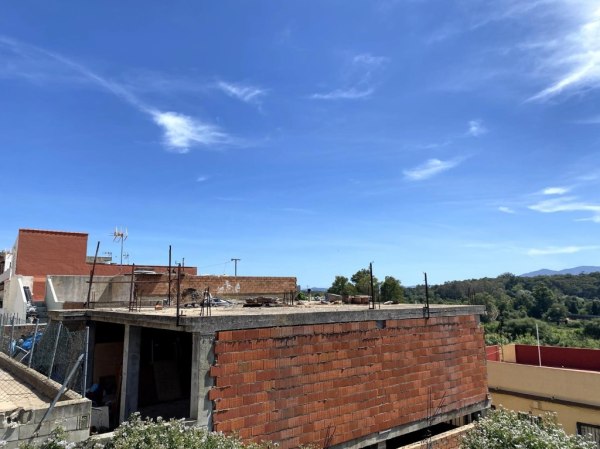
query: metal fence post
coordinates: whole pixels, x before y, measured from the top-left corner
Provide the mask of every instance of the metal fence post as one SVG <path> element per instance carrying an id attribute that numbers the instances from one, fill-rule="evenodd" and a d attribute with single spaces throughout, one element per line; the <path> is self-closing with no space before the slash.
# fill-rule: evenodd
<path id="1" fill-rule="evenodd" d="M 55 342 L 51 360 L 48 374 L 48 378 L 50 379 L 52 374 L 55 357 L 56 354 L 61 332 L 62 326 L 62 321 L 59 321 L 58 330 Z"/>
<path id="2" fill-rule="evenodd" d="M 85 357 L 84 355 L 83 376 L 83 380 L 82 397 L 86 398 L 87 379 L 88 357 L 89 335 L 89 328 L 87 325 L 86 327 L 85 344 L 84 351 Z"/>
<path id="3" fill-rule="evenodd" d="M 37 335 L 39 324 L 39 318 L 36 322 L 36 324 L 34 332 L 34 336 L 32 341 L 32 345 L 30 350 L 28 363 L 28 367 L 31 368 L 34 352 Z"/>
<path id="4" fill-rule="evenodd" d="M 1 353 L 3 349 L 4 331 L 4 320 L 5 314 L 1 314 L 3 315 L 0 315 L 0 351 Z"/>
<path id="5" fill-rule="evenodd" d="M 14 314 L 11 318 L 11 336 L 9 342 L 9 355 L 12 359 L 13 353 L 13 348 L 11 347 L 13 343 L 14 339 L 14 330 L 15 322 L 15 318 Z M 16 343 L 15 346 L 16 348 Z"/>

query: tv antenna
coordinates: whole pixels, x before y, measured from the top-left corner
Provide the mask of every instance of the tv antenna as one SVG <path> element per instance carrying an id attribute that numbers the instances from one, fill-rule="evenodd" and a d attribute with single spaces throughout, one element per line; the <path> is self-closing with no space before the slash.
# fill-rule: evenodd
<path id="1" fill-rule="evenodd" d="M 124 264 L 123 263 L 123 255 L 124 257 L 123 248 L 124 242 L 128 237 L 128 231 L 126 227 L 124 231 L 121 227 L 120 231 L 116 226 L 113 235 L 113 242 L 121 241 L 120 242 L 120 265 Z M 129 257 L 128 253 L 126 257 Z"/>

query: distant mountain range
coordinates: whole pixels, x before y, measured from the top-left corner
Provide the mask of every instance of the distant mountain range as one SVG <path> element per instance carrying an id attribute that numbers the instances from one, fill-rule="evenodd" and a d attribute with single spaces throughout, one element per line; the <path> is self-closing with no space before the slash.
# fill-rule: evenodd
<path id="1" fill-rule="evenodd" d="M 544 269 L 523 274 L 519 276 L 526 277 L 544 276 L 561 275 L 568 274 L 577 275 L 582 273 L 586 274 L 596 272 L 600 272 L 600 266 L 577 266 L 579 267 L 570 268 L 557 271 L 554 270 Z"/>

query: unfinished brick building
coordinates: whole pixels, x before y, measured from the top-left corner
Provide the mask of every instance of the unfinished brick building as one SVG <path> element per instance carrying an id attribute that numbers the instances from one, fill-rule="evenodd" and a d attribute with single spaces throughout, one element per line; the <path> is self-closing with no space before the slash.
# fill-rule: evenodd
<path id="1" fill-rule="evenodd" d="M 333 448 L 396 447 L 422 439 L 424 430 L 446 429 L 467 423 L 488 407 L 485 347 L 478 316 L 484 311 L 482 306 L 431 306 L 429 317 L 424 316 L 422 307 L 415 305 L 382 306 L 377 311 L 355 305 L 306 307 L 234 308 L 213 311 L 212 316 L 199 316 L 199 310 L 188 310 L 177 320 L 172 310 L 134 312 L 111 310 L 76 310 L 55 312 L 51 316 L 69 326 L 91 325 L 89 382 L 118 384 L 119 389 L 113 411 L 120 421 L 136 410 L 144 414 L 190 418 L 211 429 L 227 433 L 236 432 L 245 440 L 269 440 L 277 442 L 285 449 L 307 444 Z M 436 437 L 434 447 L 459 448 L 459 430 Z"/>

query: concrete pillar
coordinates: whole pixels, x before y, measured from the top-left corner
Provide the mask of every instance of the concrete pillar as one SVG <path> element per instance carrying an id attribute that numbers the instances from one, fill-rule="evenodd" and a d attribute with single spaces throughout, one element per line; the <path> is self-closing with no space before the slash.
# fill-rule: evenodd
<path id="1" fill-rule="evenodd" d="M 208 393 L 210 389 L 214 384 L 213 379 L 210 375 L 210 368 L 214 363 L 214 349 L 213 347 L 215 338 L 213 334 L 209 335 L 203 335 L 199 333 L 193 333 L 192 363 L 191 384 L 190 411 L 190 417 L 197 420 L 197 424 L 201 426 L 205 426 L 208 430 L 212 430 L 212 402 L 208 398 Z"/>
<path id="2" fill-rule="evenodd" d="M 386 449 L 387 446 L 386 441 L 382 441 L 378 443 L 377 444 L 377 449 Z"/>
<path id="3" fill-rule="evenodd" d="M 141 327 L 137 326 L 125 325 L 123 352 L 122 377 L 121 383 L 120 410 L 119 416 L 120 422 L 125 421 L 131 413 L 135 412 L 138 408 L 138 395 L 141 341 Z"/>

